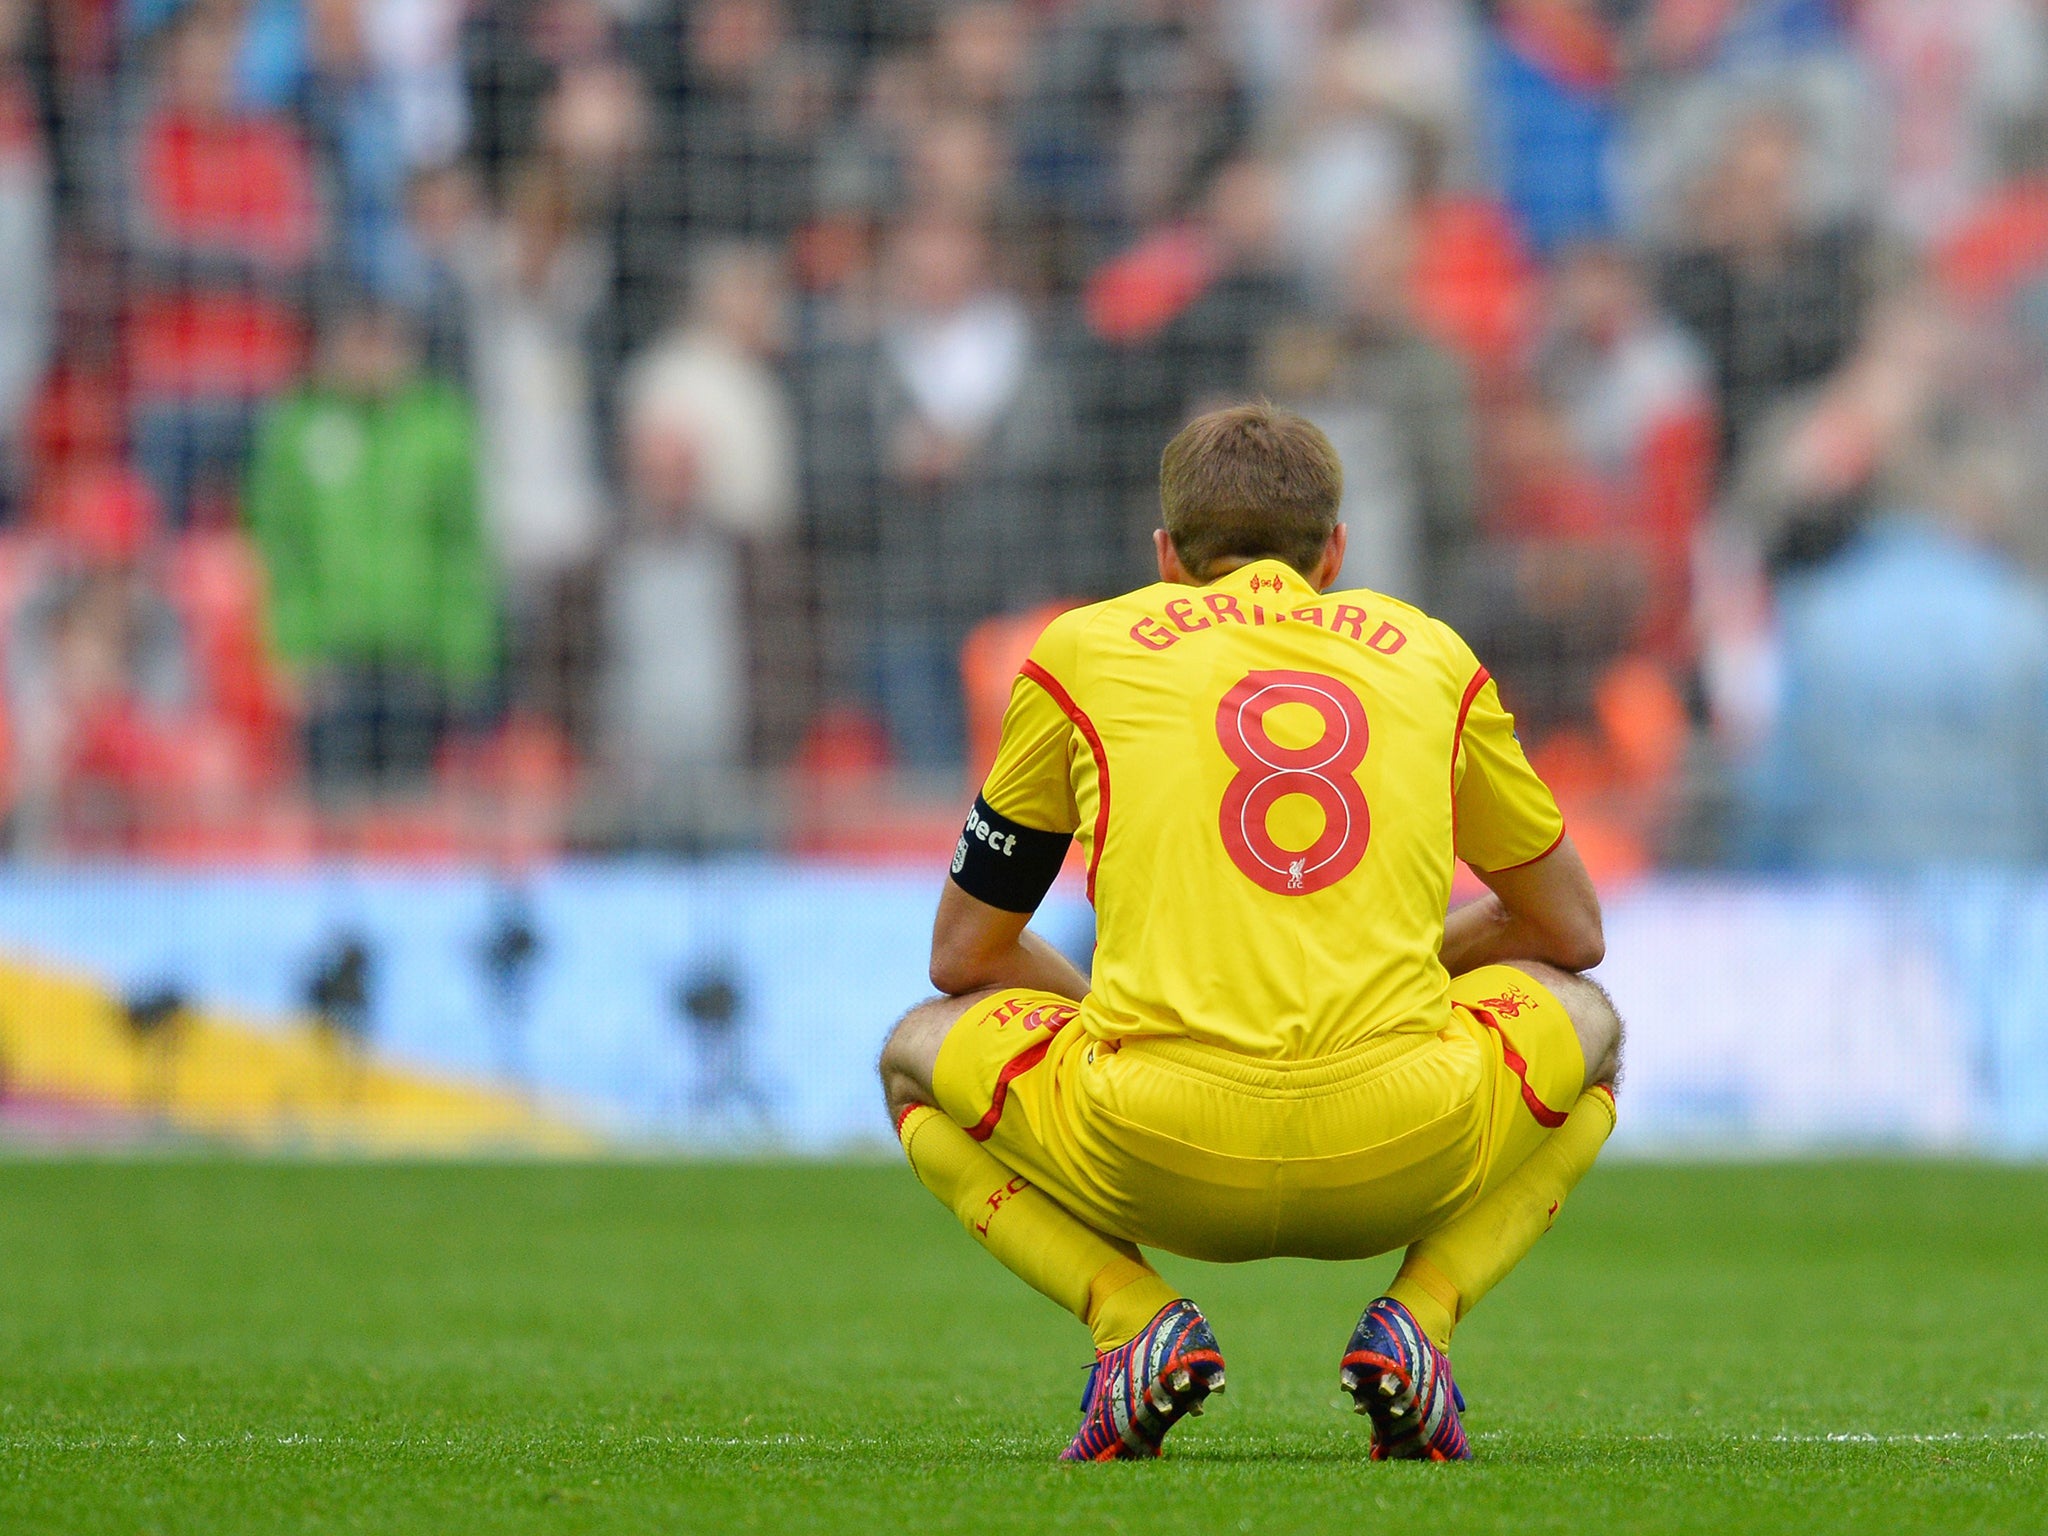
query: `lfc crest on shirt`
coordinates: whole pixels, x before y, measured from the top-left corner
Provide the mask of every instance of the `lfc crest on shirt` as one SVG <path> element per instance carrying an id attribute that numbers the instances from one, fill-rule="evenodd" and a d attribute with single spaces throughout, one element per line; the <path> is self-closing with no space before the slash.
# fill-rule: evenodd
<path id="1" fill-rule="evenodd" d="M 1537 1007 L 1536 1001 L 1529 992 L 1518 986 L 1511 985 L 1499 996 L 1480 1000 L 1480 1006 L 1506 1018 L 1519 1018 L 1525 1008 Z"/>

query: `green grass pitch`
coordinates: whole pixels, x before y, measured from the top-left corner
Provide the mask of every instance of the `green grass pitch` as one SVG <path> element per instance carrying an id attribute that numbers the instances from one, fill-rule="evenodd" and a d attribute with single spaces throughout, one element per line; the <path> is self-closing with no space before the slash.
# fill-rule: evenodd
<path id="1" fill-rule="evenodd" d="M 1464 1467 L 1368 1464 L 1363 1422 L 1340 1410 L 1334 1364 L 1351 1324 L 1389 1265 L 1165 1266 L 1208 1309 L 1230 1361 L 1229 1393 L 1176 1433 L 1162 1463 L 1075 1468 L 1052 1464 L 1074 1421 L 1087 1345 L 1078 1327 L 987 1261 L 901 1166 L 131 1164 L 0 1162 L 0 1533 L 847 1531 L 1091 1531 L 1734 1532 L 2048 1532 L 2048 1170 L 1933 1164 L 1600 1168 L 1551 1236 L 1461 1332 L 1458 1355 L 1480 1462 Z"/>

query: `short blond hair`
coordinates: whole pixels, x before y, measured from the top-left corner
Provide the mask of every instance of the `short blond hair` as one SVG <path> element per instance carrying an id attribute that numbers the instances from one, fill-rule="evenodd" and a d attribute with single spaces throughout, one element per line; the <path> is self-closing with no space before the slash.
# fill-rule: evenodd
<path id="1" fill-rule="evenodd" d="M 1305 576 L 1314 570 L 1335 528 L 1342 494 L 1342 464 L 1328 437 L 1307 418 L 1262 401 L 1215 410 L 1193 420 L 1172 439 L 1162 454 L 1160 483 L 1163 524 L 1187 573 L 1201 581 L 1219 573 L 1225 562 L 1277 557 Z"/>

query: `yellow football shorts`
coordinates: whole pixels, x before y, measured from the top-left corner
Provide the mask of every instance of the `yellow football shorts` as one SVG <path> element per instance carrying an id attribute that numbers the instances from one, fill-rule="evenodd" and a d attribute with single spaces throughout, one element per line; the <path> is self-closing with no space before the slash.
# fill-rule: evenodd
<path id="1" fill-rule="evenodd" d="M 1586 1066 L 1566 1009 L 1538 980 L 1510 966 L 1488 966 L 1452 980 L 1450 1018 L 1437 1034 L 1392 1034 L 1320 1059 L 1276 1063 L 1178 1039 L 1100 1040 L 1087 1033 L 1085 1007 L 1051 994 L 1020 990 L 997 993 L 963 1014 L 941 1047 L 933 1078 L 938 1107 L 1011 1168 L 1086 1223 L 1109 1235 L 1203 1260 L 1234 1261 L 1284 1255 L 1337 1259 L 1366 1257 L 1406 1245 L 1455 1216 L 1516 1168 L 1569 1111 L 1581 1090 Z"/>

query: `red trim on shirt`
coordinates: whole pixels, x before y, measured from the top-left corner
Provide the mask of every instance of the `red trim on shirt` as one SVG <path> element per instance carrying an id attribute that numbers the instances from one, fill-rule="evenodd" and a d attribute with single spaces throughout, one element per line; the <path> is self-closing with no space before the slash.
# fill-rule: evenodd
<path id="1" fill-rule="evenodd" d="M 1545 1105 L 1527 1080 L 1528 1064 L 1514 1046 L 1500 1023 L 1489 1010 L 1469 1004 L 1455 1002 L 1453 1006 L 1463 1008 L 1500 1038 L 1505 1064 L 1518 1078 L 1524 1103 L 1538 1123 L 1548 1129 L 1555 1129 L 1563 1125 L 1569 1117 L 1569 1111 L 1557 1111 Z"/>
<path id="2" fill-rule="evenodd" d="M 1453 766 L 1462 738 L 1462 733 L 1471 708 L 1484 685 L 1491 680 L 1489 671 L 1482 665 L 1477 670 L 1463 692 L 1457 714 L 1453 743 Z"/>
<path id="3" fill-rule="evenodd" d="M 1088 716 L 1059 682 L 1044 668 L 1033 660 L 1027 659 L 1021 669 L 1022 674 L 1037 683 L 1078 729 L 1090 747 L 1098 772 L 1098 806 L 1086 885 L 1087 896 L 1092 904 L 1095 899 L 1097 872 L 1106 841 L 1110 806 L 1110 778 L 1105 749 L 1099 734 Z"/>
<path id="4" fill-rule="evenodd" d="M 1477 871 L 1483 874 L 1498 874 L 1527 867 L 1555 852 L 1561 845 L 1565 838 L 1567 829 L 1563 827 L 1551 844 L 1538 854 L 1519 862 L 1493 870 Z"/>
<path id="5" fill-rule="evenodd" d="M 1457 783 L 1456 766 L 1462 743 L 1462 733 L 1471 708 L 1479 692 L 1490 678 L 1488 670 L 1482 665 L 1477 670 L 1465 689 L 1458 708 L 1450 758 L 1451 814 L 1453 837 L 1453 848 L 1455 856 L 1457 828 L 1457 808 L 1456 793 Z"/>

